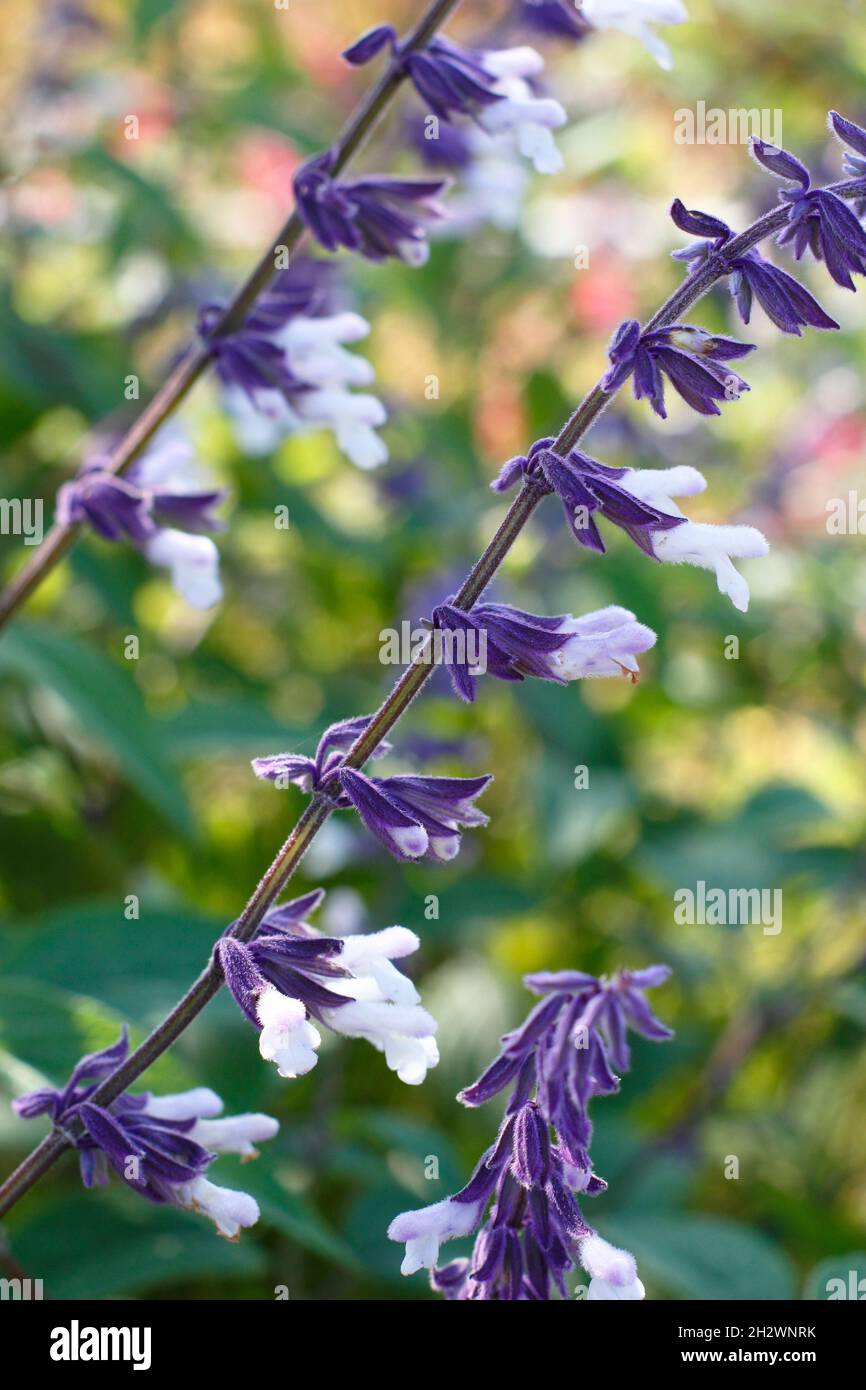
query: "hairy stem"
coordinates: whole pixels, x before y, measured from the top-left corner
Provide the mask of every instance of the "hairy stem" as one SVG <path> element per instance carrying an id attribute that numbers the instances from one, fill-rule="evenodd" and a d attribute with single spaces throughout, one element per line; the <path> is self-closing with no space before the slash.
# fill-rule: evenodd
<path id="1" fill-rule="evenodd" d="M 223 984 L 221 975 L 212 960 L 169 1015 L 92 1096 L 93 1103 L 107 1105 L 131 1085 L 188 1027 Z M 241 940 L 249 939 L 296 869 L 313 838 L 335 808 L 332 800 L 321 792 L 311 800 L 230 931 Z M 783 226 L 788 212 L 782 206 L 764 215 L 683 281 L 646 324 L 643 332 L 677 322 L 717 281 L 729 273 L 725 258 L 738 256 Z M 546 491 L 543 486 L 527 478 L 492 539 L 468 575 L 454 602 L 465 610 L 472 609 L 504 561 Z M 381 740 L 392 730 L 436 669 L 429 655 L 430 637 L 345 756 L 344 765 L 361 768 Z M 66 1135 L 53 1131 L 0 1187 L 0 1217 L 45 1173 L 76 1136 L 76 1127 L 67 1128 Z M 617 393 L 604 391 L 598 382 L 587 395 L 558 434 L 554 448 L 561 452 L 575 446 Z M 832 185 L 833 191 L 845 195 L 851 184 Z"/>
<path id="2" fill-rule="evenodd" d="M 109 455 L 104 468 L 112 474 L 122 474 L 141 453 L 210 365 L 212 355 L 208 345 L 196 342 L 190 345 L 171 373 Z M 296 210 L 292 211 L 270 246 L 225 309 L 212 333 L 217 337 L 237 330 L 276 272 L 277 257 L 296 250 L 307 230 Z M 0 630 L 5 625 L 58 562 L 67 554 L 81 530 L 81 523 L 55 524 L 0 595 Z M 373 131 L 405 79 L 399 57 L 390 64 L 377 84 L 371 88 L 347 123 L 336 144 L 335 174 L 341 172 Z M 461 0 L 434 0 L 401 48 L 403 53 L 424 47 L 459 4 Z"/>

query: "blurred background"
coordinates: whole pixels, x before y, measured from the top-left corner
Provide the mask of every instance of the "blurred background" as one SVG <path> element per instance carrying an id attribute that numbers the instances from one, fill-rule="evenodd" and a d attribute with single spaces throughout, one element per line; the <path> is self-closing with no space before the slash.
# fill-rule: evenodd
<path id="1" fill-rule="evenodd" d="M 694 319 L 759 344 L 744 372 L 753 390 L 709 423 L 672 400 L 667 423 L 623 395 L 589 438 L 588 450 L 613 465 L 697 465 L 711 484 L 690 515 L 758 524 L 772 540 L 771 558 L 746 566 L 754 601 L 740 616 L 702 571 L 653 565 L 616 532 L 603 559 L 573 546 L 555 501 L 546 502 L 504 566 L 495 597 L 544 614 L 623 604 L 660 633 L 637 687 L 609 680 L 568 687 L 482 683 L 475 707 L 459 706 L 440 676 L 400 727 L 392 769 L 497 776 L 483 803 L 492 820 L 447 868 L 392 863 L 348 816 L 334 817 L 305 861 L 296 887 L 329 889 L 316 924 L 334 932 L 401 922 L 424 938 L 411 966 L 440 1028 L 441 1064 L 418 1090 L 404 1087 L 365 1043 L 326 1039 L 312 1075 L 280 1083 L 230 1001 L 220 997 L 148 1079 L 154 1089 L 211 1084 L 233 1109 L 263 1109 L 281 1118 L 281 1132 L 254 1166 L 221 1159 L 216 1176 L 256 1194 L 264 1220 L 233 1246 L 192 1215 L 150 1207 L 120 1186 L 85 1194 L 68 1157 L 15 1209 L 5 1228 L 12 1259 L 56 1297 L 271 1298 L 430 1298 L 423 1275 L 404 1281 L 384 1228 L 397 1211 L 440 1199 L 463 1183 L 497 1126 L 497 1105 L 465 1112 L 454 1101 L 529 1008 L 523 972 L 574 967 L 596 973 L 667 960 L 675 974 L 653 1002 L 677 1039 L 638 1047 L 620 1096 L 596 1102 L 594 1157 L 611 1190 L 585 1207 L 603 1234 L 635 1251 L 650 1298 L 826 1298 L 828 1278 L 866 1275 L 863 832 L 866 815 L 866 574 L 862 535 L 828 533 L 828 504 L 864 486 L 866 305 L 809 263 L 803 277 L 844 331 L 785 339 L 758 309 L 744 330 L 719 291 Z M 688 0 L 689 23 L 665 30 L 675 67 L 664 73 L 634 40 L 604 32 L 577 43 L 544 40 L 550 90 L 569 108 L 562 176 L 531 179 L 514 224 L 438 239 L 424 269 L 341 259 L 348 298 L 373 324 L 367 353 L 389 412 L 390 463 L 374 474 L 355 471 L 324 432 L 286 440 L 265 458 L 241 451 L 210 381 L 198 386 L 182 414 L 198 453 L 232 491 L 221 548 L 225 601 L 197 614 L 133 550 L 85 537 L 1 640 L 0 1163 L 8 1171 L 41 1135 L 11 1115 L 7 1099 L 46 1078 L 62 1082 L 78 1055 L 109 1042 L 127 1017 L 138 1039 L 180 995 L 251 891 L 304 802 L 255 780 L 248 759 L 286 749 L 310 752 L 328 722 L 374 709 L 397 673 L 379 662 L 379 631 L 425 615 L 467 569 L 504 511 L 487 487 L 504 459 L 556 428 L 605 367 L 606 342 L 623 317 L 649 315 L 682 275 L 668 251 L 684 242 L 666 214 L 673 196 L 742 226 L 774 202 L 777 187 L 738 144 L 677 143 L 677 110 L 751 108 L 782 114 L 781 139 L 826 180 L 842 167 L 824 126 L 828 106 L 866 120 L 866 31 L 858 4 Z M 152 389 L 189 336 L 199 302 L 231 291 L 282 223 L 297 163 L 330 142 L 372 73 L 347 70 L 338 51 L 373 22 L 411 23 L 421 5 L 394 0 L 201 0 L 5 1 L 0 50 L 2 124 L 0 378 L 3 496 L 45 498 L 46 518 L 91 429 L 118 410 L 127 372 Z M 783 930 L 675 924 L 673 894 L 697 883 L 783 890 Z M 378 172 L 419 167 L 405 139 L 407 115 L 424 109 L 408 91 L 357 167 Z M 510 5 L 467 0 L 450 34 L 520 41 Z M 0 566 L 7 578 L 26 556 L 19 537 L 0 537 Z M 140 659 L 124 659 L 127 635 L 140 637 Z M 290 530 L 273 527 L 278 505 L 289 506 Z"/>

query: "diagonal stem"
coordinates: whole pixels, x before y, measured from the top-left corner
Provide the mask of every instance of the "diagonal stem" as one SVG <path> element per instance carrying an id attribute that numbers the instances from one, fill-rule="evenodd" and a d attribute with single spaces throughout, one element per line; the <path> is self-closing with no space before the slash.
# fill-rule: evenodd
<path id="1" fill-rule="evenodd" d="M 182 1000 L 133 1053 L 93 1094 L 92 1103 L 108 1105 L 130 1086 L 183 1033 L 223 984 L 221 972 L 211 960 Z M 335 808 L 327 794 L 319 793 L 310 801 L 230 931 L 238 939 L 248 941 L 297 868 L 311 842 Z M 740 255 L 785 225 L 788 210 L 778 207 L 757 220 L 684 280 L 646 324 L 644 332 L 674 323 L 730 271 L 725 260 Z M 470 572 L 454 602 L 466 611 L 473 607 L 498 570 L 547 489 L 527 478 L 487 547 Z M 361 768 L 381 740 L 392 730 L 436 669 L 427 652 L 432 640 L 430 636 L 343 760 L 345 766 Z M 0 1216 L 4 1215 L 50 1167 L 81 1131 L 80 1124 L 67 1126 L 65 1136 L 53 1130 L 0 1187 Z M 616 395 L 595 385 L 562 428 L 553 446 L 558 452 L 573 448 Z M 830 188 L 844 197 L 859 193 L 856 184 L 840 183 Z"/>
<path id="2" fill-rule="evenodd" d="M 433 0 L 380 79 L 365 96 L 336 141 L 334 174 L 341 172 L 366 141 L 405 80 L 401 56 L 424 47 L 459 4 L 461 0 Z M 137 458 L 211 364 L 211 349 L 203 343 L 193 342 L 156 393 L 108 456 L 105 467 L 109 473 L 120 474 Z M 275 238 L 223 312 L 213 331 L 217 337 L 237 330 L 275 273 L 277 254 L 296 251 L 307 229 L 294 208 Z M 0 626 L 1 630 L 52 569 L 72 548 L 82 523 L 54 524 L 40 545 L 0 594 Z"/>

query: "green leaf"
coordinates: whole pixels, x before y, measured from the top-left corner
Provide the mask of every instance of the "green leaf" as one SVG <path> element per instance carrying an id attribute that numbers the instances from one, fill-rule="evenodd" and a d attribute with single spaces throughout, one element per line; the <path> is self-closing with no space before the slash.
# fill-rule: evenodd
<path id="1" fill-rule="evenodd" d="M 7 976 L 4 971 L 0 984 L 0 1045 L 14 1058 L 53 1083 L 64 1081 L 79 1058 L 88 1053 L 99 1050 L 116 1041 L 123 1021 L 122 1016 L 92 998 L 52 987 L 28 978 Z M 165 1054 L 147 1073 L 147 1086 L 166 1091 L 182 1089 L 192 1084 L 186 1071 L 170 1054 Z M 8 1063 L 2 1069 L 16 1086 L 20 1075 Z M 132 1042 L 137 1041 L 133 1029 Z"/>
<path id="2" fill-rule="evenodd" d="M 795 1281 L 792 1263 L 779 1248 L 757 1229 L 717 1217 L 667 1213 L 659 1217 L 628 1213 L 598 1224 L 603 1236 L 633 1252 L 638 1262 L 639 1271 L 674 1297 L 693 1300 L 785 1300 L 794 1298 Z"/>
<path id="3" fill-rule="evenodd" d="M 264 743 L 292 749 L 299 739 L 310 739 L 309 727 L 291 727 L 274 718 L 268 711 L 253 700 L 223 703 L 192 701 L 177 714 L 166 720 L 165 729 L 174 751 L 180 756 L 201 754 L 215 749 L 223 756 L 228 751 L 248 748 L 258 751 Z"/>
<path id="4" fill-rule="evenodd" d="M 0 673 L 15 675 L 29 683 L 50 688 L 67 703 L 86 733 L 98 739 L 113 755 L 132 785 L 182 834 L 194 839 L 196 830 L 182 786 L 163 750 L 163 731 L 149 715 L 137 686 L 112 662 L 92 647 L 32 622 L 19 624 L 0 641 Z"/>
<path id="5" fill-rule="evenodd" d="M 198 1215 L 152 1205 L 131 1192 L 99 1189 L 73 1196 L 40 1209 L 30 1221 L 15 1230 L 10 1243 L 15 1257 L 32 1277 L 42 1279 L 47 1299 L 98 1299 L 129 1295 L 191 1278 L 218 1279 L 262 1277 L 266 1262 L 248 1232 L 235 1244 L 220 1238 L 209 1221 Z"/>
<path id="6" fill-rule="evenodd" d="M 359 1269 L 359 1263 L 352 1250 L 324 1220 L 306 1199 L 290 1189 L 282 1172 L 263 1157 L 258 1163 L 243 1165 L 242 1187 L 258 1201 L 263 1219 L 303 1247 L 347 1269 Z"/>
<path id="7" fill-rule="evenodd" d="M 139 920 L 126 921 L 119 898 L 116 903 L 88 902 L 63 907 L 42 917 L 37 926 L 22 924 L 0 930 L 0 973 L 22 973 L 56 986 L 85 989 L 124 1014 L 143 1019 L 172 1005 L 203 967 L 225 923 L 182 909 L 147 909 L 143 904 Z"/>

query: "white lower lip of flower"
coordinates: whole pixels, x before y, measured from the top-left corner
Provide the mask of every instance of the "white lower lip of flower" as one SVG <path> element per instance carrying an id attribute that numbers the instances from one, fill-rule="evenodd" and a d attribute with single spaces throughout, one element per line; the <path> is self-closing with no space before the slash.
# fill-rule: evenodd
<path id="1" fill-rule="evenodd" d="M 369 386 L 375 379 L 375 370 L 365 358 L 335 346 L 311 349 L 303 352 L 293 351 L 288 352 L 288 365 L 293 374 L 304 382 L 314 386 Z"/>
<path id="2" fill-rule="evenodd" d="M 645 652 L 655 645 L 656 635 L 651 629 L 639 623 L 629 611 L 613 606 L 577 619 L 569 618 L 560 625 L 559 632 L 575 634 L 550 659 L 550 670 L 561 679 L 573 680 L 585 677 L 617 677 L 626 673 L 639 674 L 637 654 Z"/>
<path id="3" fill-rule="evenodd" d="M 336 1032 L 349 1036 L 366 1037 L 382 1048 L 386 1039 L 392 1036 L 423 1038 L 434 1034 L 437 1027 L 436 1022 L 428 1012 L 418 1005 L 402 1005 L 380 1000 L 353 1000 L 349 1004 L 332 1009 L 323 1010 L 323 1016 L 329 1027 Z"/>
<path id="4" fill-rule="evenodd" d="M 419 858 L 427 852 L 429 844 L 427 832 L 421 825 L 404 827 L 388 827 L 385 833 L 391 838 L 400 853 L 411 858 Z"/>
<path id="5" fill-rule="evenodd" d="M 459 851 L 460 845 L 460 838 L 457 834 L 450 836 L 431 836 L 430 841 L 430 850 L 437 860 L 447 862 L 455 858 Z"/>
<path id="6" fill-rule="evenodd" d="M 210 1088 L 198 1087 L 179 1094 L 149 1097 L 145 1113 L 156 1118 L 182 1121 L 192 1119 L 199 1120 L 212 1118 L 220 1114 L 225 1106 L 223 1100 Z"/>
<path id="7" fill-rule="evenodd" d="M 364 1038 L 385 1055 L 387 1065 L 407 1084 L 416 1085 L 422 1082 L 428 1070 L 439 1062 L 438 1050 L 433 1036 L 437 1026 L 431 1015 L 419 1005 L 396 1004 L 381 1000 L 365 998 L 357 999 L 342 1007 L 323 1011 L 323 1019 L 332 1030 L 346 1036 Z"/>
<path id="8" fill-rule="evenodd" d="M 297 317 L 293 319 L 273 336 L 275 341 L 286 348 L 302 352 L 316 348 L 323 345 L 358 341 L 369 335 L 370 325 L 361 315 L 351 312 L 345 312 L 319 318 Z"/>
<path id="9" fill-rule="evenodd" d="M 535 49 L 530 46 L 519 46 L 508 49 L 486 51 L 481 58 L 482 67 L 492 76 L 500 78 L 537 76 L 544 70 L 545 64 L 543 56 Z"/>
<path id="10" fill-rule="evenodd" d="M 749 605 L 749 591 L 747 583 L 732 564 L 731 556 L 742 558 L 757 558 L 768 554 L 769 547 L 765 537 L 754 528 L 746 526 L 717 526 L 704 523 L 687 522 L 669 531 L 655 532 L 653 536 L 653 549 L 659 560 L 676 563 L 684 562 L 715 571 L 720 592 L 727 595 L 738 610 L 745 612 Z"/>
<path id="11" fill-rule="evenodd" d="M 385 1040 L 384 1051 L 387 1067 L 394 1072 L 403 1083 L 409 1085 L 419 1085 L 424 1082 L 427 1072 L 438 1064 L 439 1054 L 435 1039 L 431 1037 L 413 1038 L 395 1036 Z"/>
<path id="12" fill-rule="evenodd" d="M 260 1213 L 258 1205 L 249 1194 L 217 1186 L 202 1176 L 175 1189 L 179 1205 L 202 1213 L 214 1221 L 219 1234 L 230 1240 L 237 1241 L 241 1229 L 250 1227 L 258 1221 Z"/>
<path id="13" fill-rule="evenodd" d="M 390 1002 L 411 1007 L 420 1001 L 420 997 L 412 981 L 400 971 L 385 956 L 374 956 L 368 952 L 349 953 L 344 949 L 339 958 L 341 964 L 352 971 L 353 978 L 330 980 L 329 987 L 332 991 L 358 1001 Z M 402 932 L 402 928 L 391 929 Z M 358 938 L 362 944 L 365 938 Z"/>
<path id="14" fill-rule="evenodd" d="M 401 1267 L 401 1274 L 409 1275 L 423 1268 L 433 1269 L 438 1261 L 440 1244 L 452 1238 L 469 1235 L 475 1228 L 480 1218 L 482 1204 L 457 1202 L 450 1198 L 424 1208 L 402 1213 L 392 1221 L 387 1234 L 390 1239 L 406 1245 L 406 1252 Z"/>
<path id="15" fill-rule="evenodd" d="M 420 1001 L 420 996 L 412 981 L 389 961 L 379 960 L 371 963 L 369 972 L 381 994 L 382 998 L 394 1003 L 410 1006 Z"/>
<path id="16" fill-rule="evenodd" d="M 254 1144 L 274 1138 L 280 1126 L 277 1120 L 264 1114 L 249 1114 L 218 1119 L 200 1119 L 191 1131 L 189 1137 L 210 1152 L 237 1154 L 246 1159 L 258 1157 Z"/>
<path id="17" fill-rule="evenodd" d="M 590 1274 L 592 1282 L 599 1281 L 599 1288 L 609 1285 L 621 1289 L 628 1289 L 638 1284 L 636 1263 L 633 1255 L 628 1251 L 615 1247 L 596 1233 L 592 1233 L 578 1241 L 579 1260 L 582 1266 Z M 616 1297 L 629 1298 L 643 1297 L 642 1293 L 620 1293 Z M 597 1292 L 595 1298 L 612 1296 Z M 590 1285 L 590 1297 L 593 1290 Z"/>
<path id="18" fill-rule="evenodd" d="M 210 608 L 220 601 L 223 593 L 219 578 L 219 553 L 212 540 L 205 536 L 194 535 L 171 529 L 160 530 L 145 546 L 145 554 L 151 563 L 169 569 L 173 587 L 191 606 L 200 609 Z"/>
<path id="19" fill-rule="evenodd" d="M 594 26 L 601 29 L 617 29 L 628 35 L 639 39 L 662 68 L 670 69 L 672 63 L 668 46 L 648 27 L 651 22 L 666 24 L 678 24 L 689 18 L 681 0 L 583 0 L 582 9 L 585 18 Z"/>
<path id="20" fill-rule="evenodd" d="M 430 249 L 426 238 L 420 239 L 414 239 L 410 238 L 399 243 L 397 249 L 399 258 L 413 267 L 423 266 L 429 259 Z"/>
<path id="21" fill-rule="evenodd" d="M 645 1288 L 640 1279 L 636 1278 L 630 1283 L 626 1285 L 617 1285 L 598 1278 L 591 1278 L 587 1297 L 589 1301 L 635 1301 L 645 1299 Z"/>
<path id="22" fill-rule="evenodd" d="M 501 100 L 484 108 L 478 117 L 483 129 L 494 135 L 509 132 L 515 137 L 520 153 L 532 162 L 539 173 L 550 174 L 559 172 L 565 164 L 551 132 L 565 124 L 568 116 L 560 103 L 548 98 L 534 98 L 526 83 L 517 80 L 497 83 L 497 89 L 503 93 Z"/>
<path id="23" fill-rule="evenodd" d="M 673 498 L 693 496 L 705 492 L 707 485 L 706 478 L 697 470 L 685 464 L 666 469 L 643 469 L 629 470 L 619 481 L 619 485 L 634 496 L 660 510 L 681 517 L 682 513 Z"/>
<path id="24" fill-rule="evenodd" d="M 336 429 L 335 434 L 338 446 L 354 465 L 364 471 L 371 471 L 388 461 L 389 449 L 370 426 L 354 423 L 350 425 L 341 425 Z"/>
<path id="25" fill-rule="evenodd" d="M 258 997 L 257 1012 L 262 1028 L 259 1039 L 260 1055 L 266 1060 L 275 1062 L 281 1076 L 291 1079 L 309 1072 L 317 1063 L 315 1050 L 320 1045 L 321 1035 L 307 1020 L 303 1002 L 283 995 L 274 988 L 268 988 Z"/>
<path id="26" fill-rule="evenodd" d="M 344 937 L 339 962 L 355 973 L 361 973 L 369 967 L 370 962 L 381 959 L 394 960 L 414 953 L 420 946 L 420 939 L 415 933 L 399 925 L 395 925 L 376 932 Z"/>
<path id="27" fill-rule="evenodd" d="M 375 933 L 344 938 L 339 962 L 357 978 L 352 983 L 357 985 L 364 976 L 373 980 L 379 997 L 397 1003 L 411 1005 L 419 1002 L 419 996 L 412 981 L 392 964 L 393 959 L 398 959 L 413 953 L 420 945 L 418 937 L 412 932 L 400 926 L 394 926 Z M 353 989 L 351 995 L 358 999 L 358 993 Z"/>
<path id="28" fill-rule="evenodd" d="M 388 459 L 388 448 L 374 431 L 386 423 L 387 413 L 379 398 L 368 394 L 353 393 L 339 387 L 331 386 L 309 391 L 298 398 L 297 407 L 300 416 L 312 426 L 322 426 L 333 430 L 339 446 L 355 465 L 364 469 L 375 468 Z"/>

